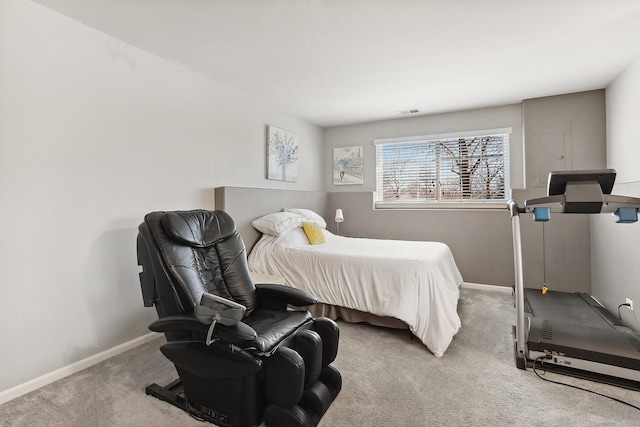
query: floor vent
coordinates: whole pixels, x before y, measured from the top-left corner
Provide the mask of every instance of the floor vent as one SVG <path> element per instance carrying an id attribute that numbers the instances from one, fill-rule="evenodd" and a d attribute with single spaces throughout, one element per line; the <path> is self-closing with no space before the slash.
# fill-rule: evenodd
<path id="1" fill-rule="evenodd" d="M 631 344 L 633 345 L 636 350 L 636 351 L 640 353 L 640 340 L 637 336 L 630 334 L 628 337 Z"/>
<path id="2" fill-rule="evenodd" d="M 545 321 L 543 321 L 542 329 L 541 331 L 541 335 L 542 339 L 550 341 L 551 339 L 552 341 L 553 333 L 553 324 L 549 322 Z"/>

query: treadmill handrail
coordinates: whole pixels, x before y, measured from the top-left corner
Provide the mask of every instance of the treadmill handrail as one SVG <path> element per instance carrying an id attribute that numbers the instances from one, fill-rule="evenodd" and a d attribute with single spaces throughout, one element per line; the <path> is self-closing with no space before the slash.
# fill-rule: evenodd
<path id="1" fill-rule="evenodd" d="M 511 213 L 512 231 L 514 254 L 514 263 L 515 279 L 514 290 L 516 306 L 516 351 L 519 357 L 526 358 L 525 338 L 524 292 L 524 279 L 523 270 L 521 234 L 520 225 L 520 218 L 519 213 L 524 212 L 523 208 L 520 208 L 515 200 L 511 200 L 506 204 Z"/>

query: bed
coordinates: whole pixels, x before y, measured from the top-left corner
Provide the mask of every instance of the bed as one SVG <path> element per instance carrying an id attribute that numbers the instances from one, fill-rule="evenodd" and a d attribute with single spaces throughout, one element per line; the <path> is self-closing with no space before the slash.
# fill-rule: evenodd
<path id="1" fill-rule="evenodd" d="M 292 209 L 287 212 L 272 213 L 257 219 L 251 223 L 262 235 L 249 253 L 249 268 L 259 274 L 284 277 L 286 284 L 309 291 L 317 297 L 324 310 L 335 308 L 346 308 L 351 313 L 370 313 L 379 319 L 390 319 L 407 326 L 416 337 L 420 339 L 435 356 L 442 357 L 461 325 L 457 310 L 457 306 L 462 278 L 449 247 L 445 243 L 435 242 L 403 241 L 341 237 L 330 232 L 319 215 L 304 209 Z M 313 224 L 317 239 L 324 240 L 318 244 L 311 244 L 312 238 L 301 224 Z M 345 317 L 334 312 L 329 317 Z"/>

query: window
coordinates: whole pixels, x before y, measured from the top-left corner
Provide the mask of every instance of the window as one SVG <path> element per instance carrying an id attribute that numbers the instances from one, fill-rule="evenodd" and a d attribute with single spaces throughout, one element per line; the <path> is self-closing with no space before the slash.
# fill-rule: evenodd
<path id="1" fill-rule="evenodd" d="M 428 205 L 454 203 L 458 206 L 465 202 L 477 207 L 488 202 L 503 202 L 510 196 L 509 175 L 509 134 L 512 129 L 496 129 L 490 130 L 407 138 L 376 140 L 376 178 L 377 184 L 376 207 L 406 207 L 424 204 Z"/>

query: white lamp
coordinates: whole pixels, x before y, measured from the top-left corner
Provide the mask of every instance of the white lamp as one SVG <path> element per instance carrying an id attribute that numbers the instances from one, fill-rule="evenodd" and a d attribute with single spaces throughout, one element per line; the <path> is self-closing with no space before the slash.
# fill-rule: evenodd
<path id="1" fill-rule="evenodd" d="M 337 209 L 336 212 L 335 217 L 335 221 L 337 225 L 337 234 L 340 235 L 339 230 L 339 223 L 343 222 L 344 220 L 343 212 L 342 209 Z"/>

